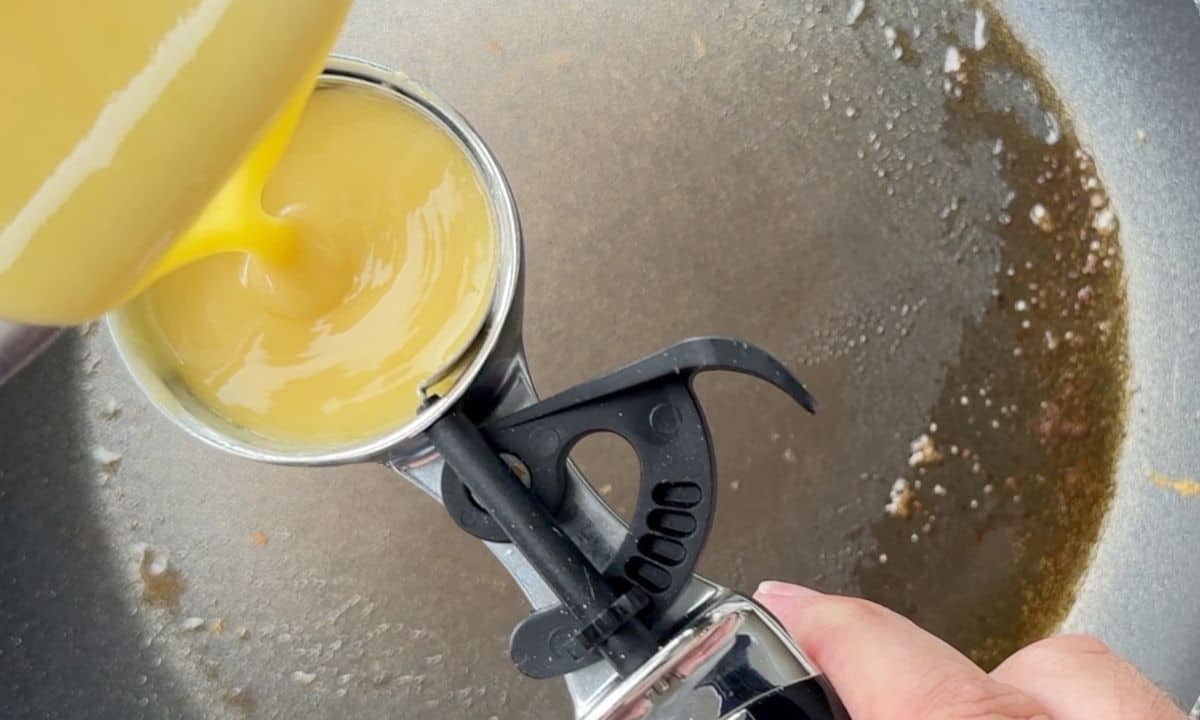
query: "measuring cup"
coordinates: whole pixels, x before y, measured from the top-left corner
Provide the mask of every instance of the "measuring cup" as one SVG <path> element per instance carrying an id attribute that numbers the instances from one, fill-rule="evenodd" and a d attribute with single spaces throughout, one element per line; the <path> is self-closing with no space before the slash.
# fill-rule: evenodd
<path id="1" fill-rule="evenodd" d="M 333 57 L 319 80 L 319 85 L 357 85 L 416 108 L 447 131 L 471 159 L 486 190 L 492 216 L 499 265 L 490 306 L 474 338 L 437 378 L 450 387 L 426 401 L 414 418 L 379 436 L 326 446 L 288 444 L 259 436 L 223 419 L 192 396 L 182 381 L 163 371 L 152 350 L 120 310 L 109 316 L 109 327 L 127 369 L 154 405 L 184 431 L 211 445 L 244 458 L 270 463 L 313 466 L 365 462 L 384 463 L 442 504 L 446 464 L 430 436 L 430 428 L 450 415 L 467 417 L 476 423 L 510 415 L 537 402 L 522 347 L 522 257 L 521 234 L 515 201 L 501 169 L 480 137 L 452 108 L 411 79 L 357 59 Z M 593 720 L 690 717 L 696 720 L 784 718 L 821 720 L 846 717 L 834 693 L 769 613 L 750 600 L 694 574 L 651 629 L 657 644 L 633 666 L 619 667 L 601 659 L 563 674 L 579 717 Z M 554 518 L 545 516 L 593 568 L 607 567 L 629 535 L 629 529 L 567 460 L 567 488 Z M 538 568 L 513 542 L 484 542 L 515 580 L 536 612 L 554 607 L 559 598 Z"/>

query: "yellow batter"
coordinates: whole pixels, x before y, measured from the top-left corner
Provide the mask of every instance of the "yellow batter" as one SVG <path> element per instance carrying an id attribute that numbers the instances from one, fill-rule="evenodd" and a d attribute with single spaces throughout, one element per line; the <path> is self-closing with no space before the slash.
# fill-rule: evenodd
<path id="1" fill-rule="evenodd" d="M 234 423 L 276 440 L 322 444 L 352 441 L 382 434 L 416 414 L 419 386 L 467 345 L 491 301 L 496 249 L 487 197 L 471 161 L 445 130 L 414 108 L 371 89 L 335 85 L 315 91 L 286 152 L 262 195 L 266 210 L 283 218 L 298 233 L 295 256 L 282 263 L 267 263 L 252 255 L 224 254 L 185 267 L 150 287 L 128 311 L 165 350 L 164 360 L 200 400 Z"/>
<path id="2" fill-rule="evenodd" d="M 124 316 L 168 376 L 182 381 L 199 400 L 235 424 L 277 441 L 324 445 L 363 440 L 396 428 L 416 414 L 419 387 L 455 359 L 476 332 L 490 304 L 497 253 L 487 197 L 470 159 L 450 134 L 418 110 L 381 91 L 332 85 L 308 97 L 350 0 L 0 0 L 0 64 L 8 70 L 0 137 L 0 318 L 59 325 L 95 318 L 139 293 Z"/>
<path id="3" fill-rule="evenodd" d="M 293 111 L 303 102 L 343 20 L 349 0 L 0 0 L 0 67 L 6 68 L 0 121 L 0 318 L 32 323 L 67 324 L 93 319 L 127 298 L 156 262 L 193 222 L 242 161 L 291 97 Z M 260 212 L 244 216 L 265 251 L 274 228 Z"/>

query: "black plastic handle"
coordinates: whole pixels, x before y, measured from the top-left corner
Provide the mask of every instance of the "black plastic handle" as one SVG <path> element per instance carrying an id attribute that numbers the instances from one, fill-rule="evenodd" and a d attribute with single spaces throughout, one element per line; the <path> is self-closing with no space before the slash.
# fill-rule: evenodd
<path id="1" fill-rule="evenodd" d="M 511 646 L 512 657 L 523 674 L 543 679 L 579 670 L 599 659 L 605 646 L 621 645 L 624 651 L 607 653 L 622 670 L 646 653 L 645 629 L 654 627 L 689 582 L 713 522 L 716 497 L 716 465 L 707 424 L 691 383 L 700 372 L 722 370 L 751 375 L 776 386 L 812 413 L 816 405 L 811 395 L 783 364 L 762 349 L 732 338 L 706 337 L 687 340 L 471 431 L 447 418 L 435 423 L 428 433 L 447 461 L 442 480 L 442 498 L 449 515 L 466 531 L 489 542 L 515 542 L 564 604 L 534 613 L 515 630 Z M 605 567 L 593 567 L 555 523 L 566 503 L 569 453 L 580 439 L 603 431 L 623 437 L 637 454 L 641 469 L 635 513 L 614 556 Z M 642 638 L 622 638 L 630 623 Z M 535 509 L 538 521 L 531 525 L 526 518 Z"/>

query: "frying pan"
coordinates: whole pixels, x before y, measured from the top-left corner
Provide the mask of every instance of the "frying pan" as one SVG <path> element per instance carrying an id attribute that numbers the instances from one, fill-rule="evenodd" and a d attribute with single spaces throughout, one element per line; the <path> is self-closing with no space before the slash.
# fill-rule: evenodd
<path id="1" fill-rule="evenodd" d="M 779 399 L 734 379 L 701 384 L 717 450 L 722 494 L 703 572 L 746 591 L 768 576 L 874 597 L 906 613 L 986 663 L 1056 628 L 1099 633 L 1189 708 L 1200 690 L 1200 499 L 1190 481 L 1198 476 L 1197 250 L 1190 219 L 1200 216 L 1194 135 L 1200 130 L 1200 11 L 1189 1 L 1058 3 L 1006 0 L 984 10 L 987 47 L 975 51 L 976 7 L 956 2 L 870 0 L 852 21 L 849 2 L 598 3 L 561 8 L 526 0 L 506 4 L 358 1 L 337 49 L 407 71 L 449 99 L 489 141 L 518 195 L 527 246 L 526 339 L 531 371 L 546 395 L 690 334 L 742 335 L 790 362 L 824 403 L 815 424 Z M 104 332 L 73 331 L 0 389 L 0 622 L 0 704 L 6 717 L 568 717 L 569 703 L 561 684 L 523 680 L 505 656 L 507 634 L 526 608 L 492 558 L 422 496 L 380 467 L 291 470 L 247 463 L 201 447 L 158 417 L 125 376 Z M 1093 175 L 1120 228 L 1106 267 L 1083 276 L 1098 213 L 1072 206 L 1068 182 L 1037 177 L 1057 157 L 1077 182 Z M 621 444 L 602 439 L 579 446 L 574 458 L 615 509 L 628 512 L 632 459 Z M 1087 285 L 1083 315 L 1058 318 L 1054 301 L 1031 309 L 1031 286 L 1071 291 L 1070 311 Z M 890 501 L 899 477 L 921 485 L 905 518 Z M 912 442 L 928 434 L 942 461 L 911 465 Z M 961 49 L 962 72 L 945 73 L 948 46 Z M 1088 323 L 1092 345 L 1061 344 Z"/>

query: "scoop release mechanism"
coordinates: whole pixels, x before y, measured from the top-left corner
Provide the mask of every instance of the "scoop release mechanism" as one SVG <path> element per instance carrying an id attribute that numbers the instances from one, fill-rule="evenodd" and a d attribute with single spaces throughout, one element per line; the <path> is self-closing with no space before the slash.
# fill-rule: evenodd
<path id="1" fill-rule="evenodd" d="M 690 631 L 702 632 L 703 617 L 671 618 L 672 605 L 689 584 L 713 521 L 716 497 L 715 463 L 709 429 L 692 383 L 700 372 L 722 370 L 751 375 L 774 385 L 811 413 L 816 411 L 813 396 L 781 363 L 766 352 L 743 341 L 717 337 L 688 339 L 629 365 L 478 427 L 457 408 L 439 419 L 427 433 L 447 462 L 441 480 L 443 501 L 453 520 L 468 533 L 492 543 L 513 543 L 559 599 L 559 604 L 531 614 L 512 633 L 510 655 L 522 673 L 535 678 L 557 677 L 607 659 L 618 677 L 632 680 L 649 668 L 674 666 L 667 651 Z M 641 474 L 634 516 L 610 561 L 598 568 L 559 525 L 578 505 L 568 502 L 567 493 L 581 491 L 568 481 L 570 450 L 585 436 L 602 431 L 617 434 L 630 444 L 640 460 Z M 822 679 L 773 620 L 758 621 L 770 615 L 744 598 L 729 596 L 746 605 L 756 631 L 779 636 L 770 642 L 792 650 L 799 668 L 792 680 Z M 588 533 L 588 518 L 571 517 L 575 536 Z M 753 698 L 774 697 L 782 687 L 756 688 Z M 816 719 L 846 717 L 832 712 L 806 716 Z M 832 707 L 841 708 L 830 689 Z M 710 639 L 705 648 L 720 650 Z"/>

